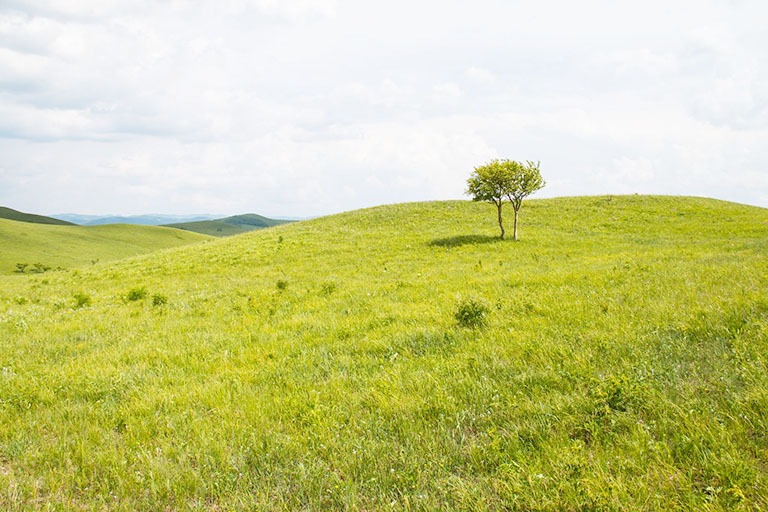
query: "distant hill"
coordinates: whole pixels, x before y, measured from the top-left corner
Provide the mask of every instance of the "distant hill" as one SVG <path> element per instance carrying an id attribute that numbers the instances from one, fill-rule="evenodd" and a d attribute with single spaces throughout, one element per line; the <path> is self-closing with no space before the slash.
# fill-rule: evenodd
<path id="1" fill-rule="evenodd" d="M 6 207 L 0 207 L 0 218 L 30 223 L 57 225 L 74 225 L 73 223 L 68 221 L 40 215 L 25 213 Z"/>
<path id="2" fill-rule="evenodd" d="M 105 216 L 74 214 L 69 213 L 65 214 L 54 214 L 52 217 L 80 225 L 128 224 L 160 226 L 172 223 L 182 223 L 216 219 L 215 215 L 202 214 L 184 215 L 149 214 L 129 216 L 117 216 L 113 215 Z"/>
<path id="3" fill-rule="evenodd" d="M 210 238 L 201 234 L 154 226 L 123 225 L 121 224 L 98 226 L 53 225 L 35 224 L 4 219 L 0 219 L 0 274 L 14 273 L 17 269 L 17 264 L 29 264 L 27 272 L 34 271 L 34 264 L 38 263 L 43 267 L 55 268 L 60 267 L 69 268 L 99 261 L 113 260 L 146 253 L 161 249 L 180 246 Z"/>
<path id="4" fill-rule="evenodd" d="M 293 221 L 281 219 L 273 219 L 255 214 L 244 214 L 213 220 L 168 224 L 164 226 L 220 237 L 228 236 L 287 223 Z"/>

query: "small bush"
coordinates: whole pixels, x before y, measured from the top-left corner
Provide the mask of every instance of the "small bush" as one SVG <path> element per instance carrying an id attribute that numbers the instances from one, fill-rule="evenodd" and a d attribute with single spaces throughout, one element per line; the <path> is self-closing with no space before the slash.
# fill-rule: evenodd
<path id="1" fill-rule="evenodd" d="M 21 296 L 18 296 L 14 298 L 14 302 L 19 305 L 23 305 L 27 303 L 28 302 L 26 298 Z"/>
<path id="2" fill-rule="evenodd" d="M 276 284 L 277 289 L 280 290 L 284 290 L 286 289 L 288 284 L 287 281 L 283 280 L 278 280 Z"/>
<path id="3" fill-rule="evenodd" d="M 460 326 L 472 328 L 481 326 L 485 324 L 489 312 L 489 308 L 481 300 L 471 298 L 460 301 L 457 306 L 455 311 L 454 316 Z"/>
<path id="4" fill-rule="evenodd" d="M 75 309 L 80 309 L 80 308 L 89 306 L 92 304 L 92 300 L 90 296 L 86 294 L 82 293 L 77 293 L 72 296 L 75 300 Z"/>
<path id="5" fill-rule="evenodd" d="M 593 379 L 590 386 L 589 394 L 592 399 L 595 409 L 598 414 L 607 414 L 613 411 L 625 411 L 631 408 L 641 405 L 647 398 L 647 391 L 642 381 L 623 375 L 614 375 L 603 380 Z"/>
<path id="6" fill-rule="evenodd" d="M 322 285 L 321 290 L 321 295 L 327 296 L 328 295 L 332 294 L 335 290 L 337 285 L 333 282 L 327 282 Z"/>
<path id="7" fill-rule="evenodd" d="M 156 294 L 152 296 L 152 302 L 153 306 L 161 306 L 167 304 L 168 300 L 167 296 L 165 296 L 160 294 Z"/>
<path id="8" fill-rule="evenodd" d="M 140 287 L 132 289 L 126 294 L 125 299 L 128 301 L 136 301 L 145 299 L 147 297 L 148 293 L 145 287 Z"/>
<path id="9" fill-rule="evenodd" d="M 35 263 L 29 271 L 31 273 L 43 273 L 48 271 L 52 268 L 50 266 L 42 264 L 43 263 Z"/>

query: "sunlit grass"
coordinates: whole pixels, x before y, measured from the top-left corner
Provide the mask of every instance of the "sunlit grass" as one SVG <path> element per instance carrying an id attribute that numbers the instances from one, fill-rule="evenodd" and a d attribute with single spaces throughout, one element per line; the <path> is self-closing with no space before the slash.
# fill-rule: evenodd
<path id="1" fill-rule="evenodd" d="M 16 509 L 369 510 L 752 510 L 768 507 L 768 373 L 765 362 L 768 351 L 768 211 L 706 199 L 631 196 L 532 200 L 522 209 L 521 241 L 497 241 L 493 207 L 481 203 L 443 202 L 397 205 L 352 212 L 71 271 L 0 277 L 0 508 Z M 455 314 L 469 300 L 488 307 L 482 323 L 461 328 Z"/>
<path id="2" fill-rule="evenodd" d="M 163 227 L 119 224 L 90 226 L 73 226 L 52 225 L 13 221 L 0 218 L 0 275 L 18 272 L 17 264 L 27 264 L 26 273 L 35 271 L 34 264 L 37 263 L 50 269 L 63 268 L 70 269 L 88 264 L 93 264 L 147 253 L 161 249 L 175 247 L 209 239 L 206 235 Z"/>

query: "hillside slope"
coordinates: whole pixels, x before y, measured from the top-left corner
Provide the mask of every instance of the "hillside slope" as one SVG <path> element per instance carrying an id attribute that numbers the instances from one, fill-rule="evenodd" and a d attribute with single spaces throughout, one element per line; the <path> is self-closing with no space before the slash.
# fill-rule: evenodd
<path id="1" fill-rule="evenodd" d="M 123 260 L 105 269 L 99 266 L 37 276 L 0 276 L 0 503 L 6 508 L 157 510 L 755 510 L 768 508 L 768 271 L 768 210 L 701 198 L 616 196 L 533 200 L 522 208 L 521 242 L 498 241 L 493 206 L 461 201 L 394 205 L 351 212 Z M 470 298 L 488 307 L 485 327 L 465 328 L 456 323 L 457 306 Z"/>
<path id="2" fill-rule="evenodd" d="M 243 214 L 214 220 L 167 224 L 165 226 L 219 237 L 224 236 L 229 236 L 255 230 L 293 222 L 288 220 L 272 219 L 255 214 Z"/>
<path id="3" fill-rule="evenodd" d="M 54 269 L 58 267 L 72 268 L 95 262 L 112 260 L 205 240 L 209 237 L 195 233 L 187 233 L 160 227 L 124 225 L 82 226 L 61 226 L 34 224 L 0 219 L 0 274 L 7 274 L 15 271 L 17 263 L 33 264 L 38 263 Z"/>
<path id="4" fill-rule="evenodd" d="M 0 219 L 5 219 L 23 222 L 32 223 L 56 225 L 75 225 L 72 223 L 67 221 L 35 214 L 24 213 L 7 207 L 0 207 Z"/>

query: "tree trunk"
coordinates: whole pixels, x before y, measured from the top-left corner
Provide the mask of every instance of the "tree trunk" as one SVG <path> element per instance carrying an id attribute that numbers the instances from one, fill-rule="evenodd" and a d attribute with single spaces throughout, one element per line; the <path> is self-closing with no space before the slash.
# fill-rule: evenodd
<path id="1" fill-rule="evenodd" d="M 501 202 L 497 204 L 498 220 L 501 231 L 501 235 L 500 237 L 503 241 L 505 233 L 505 232 L 502 221 L 502 204 Z"/>
<path id="2" fill-rule="evenodd" d="M 518 214 L 519 210 L 515 208 L 514 213 L 514 240 L 517 241 L 518 239 Z"/>

